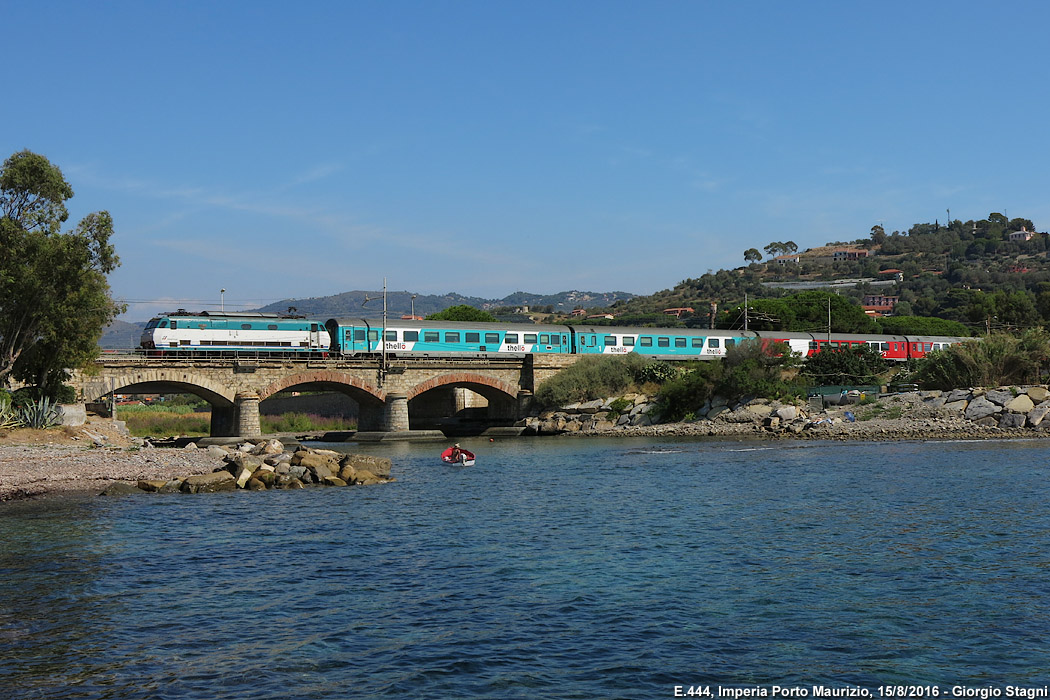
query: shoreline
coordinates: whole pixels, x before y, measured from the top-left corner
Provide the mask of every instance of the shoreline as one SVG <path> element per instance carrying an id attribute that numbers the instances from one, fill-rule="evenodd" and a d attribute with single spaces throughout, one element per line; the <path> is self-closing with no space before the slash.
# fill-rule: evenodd
<path id="1" fill-rule="evenodd" d="M 40 435 L 38 441 L 13 444 L 0 443 L 0 507 L 8 503 L 63 498 L 86 498 L 98 495 L 115 482 L 136 482 L 140 480 L 164 480 L 180 476 L 210 473 L 223 462 L 205 449 L 113 446 L 101 447 L 83 443 L 56 444 L 52 435 Z M 531 439 L 578 437 L 629 438 L 705 438 L 767 442 L 828 440 L 833 441 L 893 441 L 1042 439 L 1050 437 L 1049 431 L 1019 428 L 1011 429 L 979 425 L 959 417 L 901 418 L 851 422 L 844 421 L 811 426 L 799 432 L 771 431 L 758 424 L 711 421 L 670 423 L 641 426 L 621 426 L 610 430 L 582 431 L 557 435 L 525 437 Z"/>

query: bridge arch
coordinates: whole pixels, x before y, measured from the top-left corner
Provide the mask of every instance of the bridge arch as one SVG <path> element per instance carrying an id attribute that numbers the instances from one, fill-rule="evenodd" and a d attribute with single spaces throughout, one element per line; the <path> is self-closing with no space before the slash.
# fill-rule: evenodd
<path id="1" fill-rule="evenodd" d="M 426 392 L 440 387 L 454 385 L 465 386 L 487 397 L 494 396 L 517 400 L 519 387 L 493 377 L 478 373 L 464 372 L 453 372 L 429 379 L 411 388 L 407 393 L 407 398 L 411 400 Z"/>
<path id="2" fill-rule="evenodd" d="M 194 373 L 175 370 L 145 370 L 100 378 L 85 377 L 83 383 L 83 397 L 86 402 L 96 402 L 111 392 L 132 393 L 189 393 L 199 396 L 213 406 L 230 407 L 235 404 L 235 392 L 231 388 Z"/>
<path id="3" fill-rule="evenodd" d="M 386 400 L 385 392 L 352 375 L 340 372 L 327 370 L 312 370 L 286 376 L 270 384 L 258 392 L 261 401 L 277 393 L 291 387 L 307 385 L 328 390 L 339 391 L 348 395 L 359 402 L 363 399 L 368 403 L 370 399 L 381 404 Z"/>

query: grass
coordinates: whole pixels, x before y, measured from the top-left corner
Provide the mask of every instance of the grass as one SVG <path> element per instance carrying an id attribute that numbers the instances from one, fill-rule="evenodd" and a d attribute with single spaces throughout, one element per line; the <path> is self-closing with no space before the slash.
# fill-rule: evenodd
<path id="1" fill-rule="evenodd" d="M 125 421 L 130 434 L 137 437 L 158 436 L 178 436 L 197 437 L 210 435 L 211 412 L 194 412 L 190 406 L 126 406 L 117 408 L 117 419 Z M 278 416 L 260 416 L 261 429 L 264 434 L 351 430 L 357 426 L 353 421 L 343 418 L 333 418 L 301 413 L 290 413 Z"/>

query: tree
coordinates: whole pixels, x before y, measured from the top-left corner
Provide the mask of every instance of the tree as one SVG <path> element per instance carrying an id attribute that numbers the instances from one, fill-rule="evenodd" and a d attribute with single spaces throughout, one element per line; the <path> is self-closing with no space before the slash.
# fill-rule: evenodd
<path id="1" fill-rule="evenodd" d="M 497 321 L 492 315 L 485 311 L 480 310 L 468 305 L 456 305 L 437 313 L 428 315 L 426 320 L 434 320 L 476 322 L 493 323 Z"/>
<path id="2" fill-rule="evenodd" d="M 743 252 L 745 261 L 752 262 L 757 262 L 762 260 L 762 253 L 755 248 L 750 248 Z"/>
<path id="3" fill-rule="evenodd" d="M 875 383 L 877 375 L 886 370 L 886 362 L 881 353 L 869 345 L 863 344 L 848 348 L 826 349 L 805 359 L 802 372 L 817 385 L 858 385 Z"/>
<path id="4" fill-rule="evenodd" d="M 123 308 L 112 301 L 106 276 L 120 264 L 109 240 L 114 230 L 111 216 L 105 211 L 89 214 L 71 232 L 61 233 L 61 227 L 68 217 L 65 203 L 74 193 L 59 169 L 42 156 L 26 150 L 11 155 L 0 168 L 0 385 L 6 384 L 11 377 L 35 385 L 52 396 L 66 378 L 66 370 L 83 366 L 94 358 L 103 329 Z"/>

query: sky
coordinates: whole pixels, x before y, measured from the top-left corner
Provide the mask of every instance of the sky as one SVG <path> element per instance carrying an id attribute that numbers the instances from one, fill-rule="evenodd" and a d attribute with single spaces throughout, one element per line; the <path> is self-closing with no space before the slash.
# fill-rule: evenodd
<path id="1" fill-rule="evenodd" d="M 129 304 L 122 320 L 141 321 L 162 310 L 252 309 L 274 301 L 380 289 L 501 298 L 514 292 L 615 291 L 649 294 L 717 269 L 740 267 L 745 249 L 791 239 L 802 249 L 869 236 L 872 225 L 903 231 L 920 222 L 979 219 L 993 212 L 1031 219 L 1042 232 L 1050 228 L 1048 108 L 1050 89 L 1045 50 L 1050 4 L 1035 2 L 826 2 L 550 0 L 219 2 L 4 0 L 6 79 L 0 119 L 0 159 L 27 148 L 60 167 L 73 188 L 69 226 L 90 212 L 107 209 L 115 218 L 114 244 L 123 265 L 109 277 L 114 297 Z"/>

